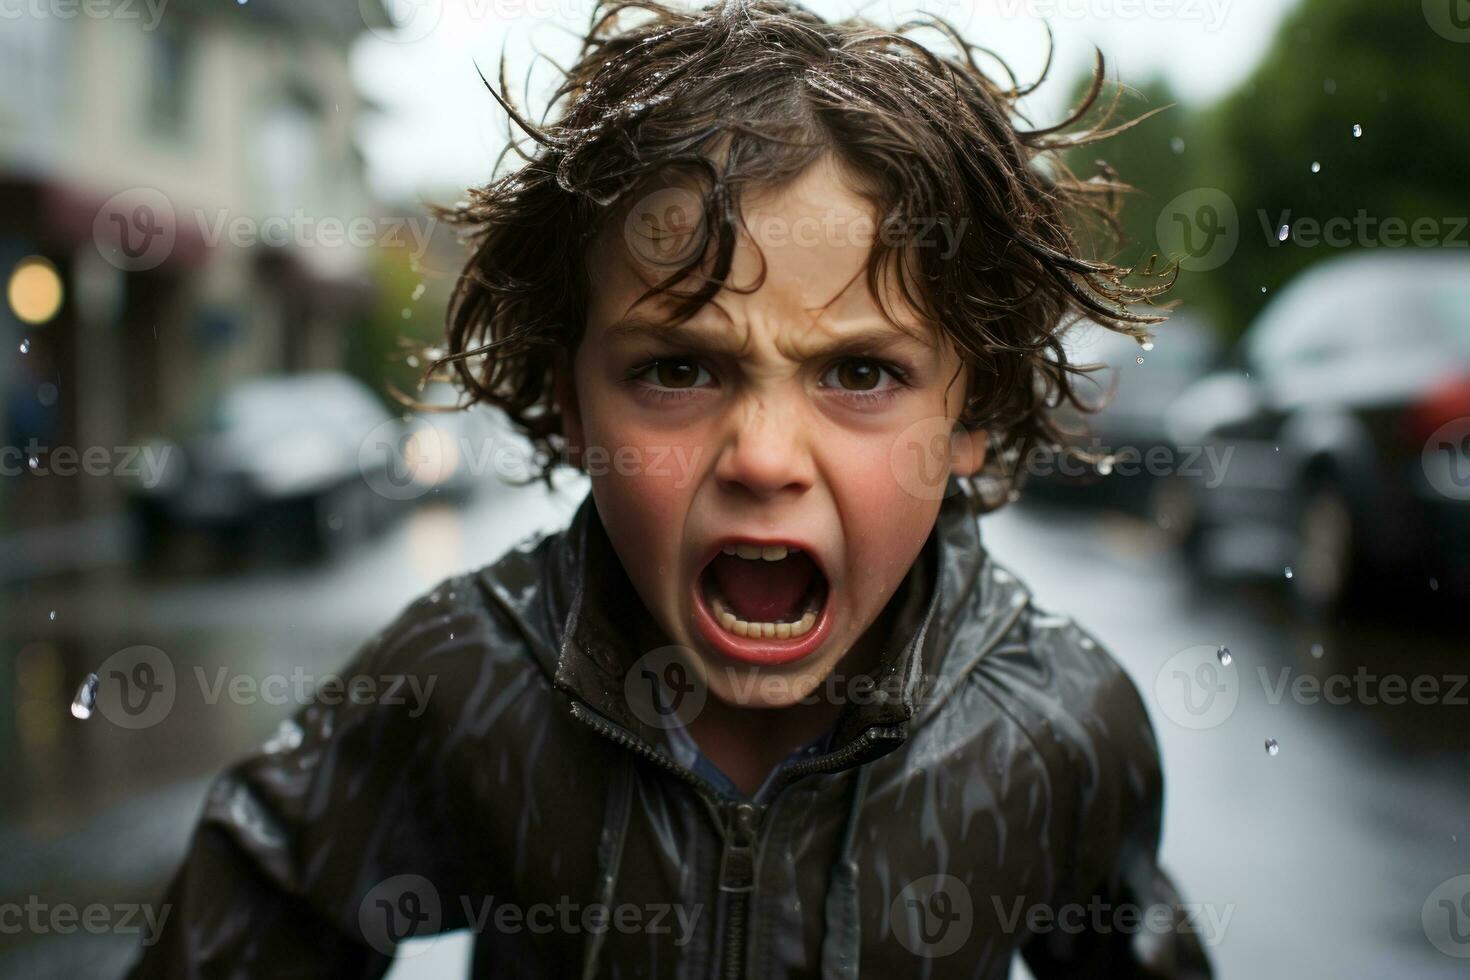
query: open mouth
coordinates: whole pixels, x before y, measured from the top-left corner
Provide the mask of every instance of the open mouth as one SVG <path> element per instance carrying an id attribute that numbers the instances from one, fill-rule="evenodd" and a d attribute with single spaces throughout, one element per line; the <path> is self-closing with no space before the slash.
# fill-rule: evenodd
<path id="1" fill-rule="evenodd" d="M 818 564 L 803 549 L 783 544 L 726 541 L 702 568 L 696 580 L 696 619 L 704 636 L 723 653 L 743 661 L 764 664 L 784 663 L 801 658 L 819 646 L 828 631 L 828 580 Z"/>

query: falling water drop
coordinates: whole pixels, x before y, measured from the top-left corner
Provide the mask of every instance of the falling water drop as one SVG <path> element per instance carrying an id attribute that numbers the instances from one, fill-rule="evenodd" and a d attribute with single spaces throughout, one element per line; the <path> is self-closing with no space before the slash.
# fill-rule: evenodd
<path id="1" fill-rule="evenodd" d="M 411 295 L 411 299 L 415 301 L 422 297 L 427 287 L 421 282 L 416 285 Z"/>
<path id="2" fill-rule="evenodd" d="M 1137 364 L 1141 365 L 1145 363 L 1145 359 L 1142 355 L 1135 358 Z"/>
<path id="3" fill-rule="evenodd" d="M 88 674 L 79 687 L 71 705 L 71 712 L 74 717 L 81 720 L 86 720 L 92 715 L 95 705 L 98 686 L 98 679 L 96 674 Z"/>
<path id="4" fill-rule="evenodd" d="M 1429 580 L 1429 587 L 1431 591 L 1438 591 L 1439 583 L 1437 578 L 1431 576 Z"/>
<path id="5" fill-rule="evenodd" d="M 56 618 L 56 610 L 52 609 L 49 613 L 49 619 L 53 622 Z"/>
<path id="6" fill-rule="evenodd" d="M 1363 137 L 1363 128 L 1361 124 L 1354 124 L 1352 132 L 1354 139 Z"/>
<path id="7" fill-rule="evenodd" d="M 39 457 L 33 455 L 28 458 L 28 465 L 30 469 L 34 471 L 38 469 L 40 464 Z"/>
<path id="8" fill-rule="evenodd" d="M 1322 643 L 1316 643 L 1312 645 L 1310 652 L 1313 659 L 1321 659 L 1324 654 L 1324 648 Z"/>
<path id="9" fill-rule="evenodd" d="M 1266 294 L 1268 291 L 1268 287 L 1263 285 L 1260 289 L 1261 294 Z"/>
<path id="10" fill-rule="evenodd" d="M 1265 750 L 1269 756 L 1276 756 L 1279 752 L 1279 745 L 1276 739 L 1272 738 L 1267 738 L 1264 743 Z"/>
<path id="11" fill-rule="evenodd" d="M 18 349 L 20 354 L 27 354 L 30 350 L 30 342 L 28 338 L 23 338 L 20 343 Z"/>
<path id="12" fill-rule="evenodd" d="M 1140 346 L 1145 351 L 1151 351 L 1154 349 L 1155 345 L 1153 341 L 1146 341 Z"/>
<path id="13" fill-rule="evenodd" d="M 1218 648 L 1217 655 L 1217 659 L 1222 666 L 1230 666 L 1233 661 L 1233 656 L 1227 646 L 1222 645 Z"/>
<path id="14" fill-rule="evenodd" d="M 1181 137 L 1174 137 L 1171 141 L 1171 149 L 1176 155 L 1185 153 L 1186 145 L 1185 140 Z"/>
<path id="15" fill-rule="evenodd" d="M 1290 235 L 1290 226 L 1285 224 L 1280 227 L 1277 234 L 1278 241 L 1283 242 L 1287 241 Z"/>
<path id="16" fill-rule="evenodd" d="M 1319 174 L 1321 172 L 1322 166 L 1320 162 L 1314 161 L 1311 165 L 1311 173 L 1315 174 Z"/>
<path id="17" fill-rule="evenodd" d="M 1290 566 L 1286 566 L 1284 570 L 1284 574 L 1286 579 L 1292 579 L 1294 574 L 1292 569 Z"/>
<path id="18" fill-rule="evenodd" d="M 1109 455 L 1100 459 L 1096 465 L 1096 469 L 1099 474 L 1103 476 L 1109 475 L 1113 470 L 1115 460 L 1113 456 Z"/>

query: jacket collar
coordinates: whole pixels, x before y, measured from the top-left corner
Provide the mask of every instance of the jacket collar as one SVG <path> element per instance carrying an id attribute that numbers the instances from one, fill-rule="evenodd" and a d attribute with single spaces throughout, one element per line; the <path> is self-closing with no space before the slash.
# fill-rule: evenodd
<path id="1" fill-rule="evenodd" d="M 975 500 L 965 484 L 952 478 L 933 531 L 892 601 L 899 603 L 875 678 L 875 696 L 847 704 L 838 718 L 830 747 L 836 753 L 876 726 L 897 741 L 907 735 L 910 722 L 926 718 L 1001 635 L 1026 597 L 1012 578 L 992 568 L 980 543 Z M 664 733 L 631 711 L 624 694 L 626 676 L 640 654 L 626 643 L 628 610 L 638 610 L 640 601 L 612 547 L 589 492 L 565 532 L 543 542 L 551 551 L 540 565 L 543 602 L 539 621 L 543 660 L 559 690 L 650 745 L 667 746 Z M 956 630 L 964 625 L 967 643 L 962 655 L 947 655 Z M 529 591 L 521 591 L 518 606 L 523 622 L 531 616 Z M 504 601 L 517 598 L 504 585 L 491 583 Z"/>

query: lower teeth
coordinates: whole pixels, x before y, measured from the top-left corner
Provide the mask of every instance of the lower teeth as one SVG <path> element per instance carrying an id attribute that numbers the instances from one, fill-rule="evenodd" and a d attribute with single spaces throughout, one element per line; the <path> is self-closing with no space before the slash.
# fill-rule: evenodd
<path id="1" fill-rule="evenodd" d="M 750 622 L 737 617 L 726 605 L 719 596 L 706 593 L 713 610 L 715 619 L 725 631 L 741 637 L 786 639 L 801 637 L 814 627 L 820 607 L 815 598 L 809 599 L 803 615 L 795 622 Z"/>

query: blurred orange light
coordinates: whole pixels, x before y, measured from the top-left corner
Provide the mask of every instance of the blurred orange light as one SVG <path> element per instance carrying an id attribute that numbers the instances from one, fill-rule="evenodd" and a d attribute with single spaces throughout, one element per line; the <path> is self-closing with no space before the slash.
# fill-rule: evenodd
<path id="1" fill-rule="evenodd" d="M 63 297 L 63 286 L 61 278 L 54 265 L 48 260 L 39 256 L 30 256 L 18 263 L 10 276 L 7 289 L 7 295 L 10 307 L 18 319 L 27 324 L 39 325 L 50 321 L 60 309 Z"/>

